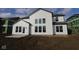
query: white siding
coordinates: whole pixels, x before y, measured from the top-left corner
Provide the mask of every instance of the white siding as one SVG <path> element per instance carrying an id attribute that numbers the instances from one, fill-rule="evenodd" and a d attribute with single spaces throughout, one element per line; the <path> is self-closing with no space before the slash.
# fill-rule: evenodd
<path id="1" fill-rule="evenodd" d="M 56 34 L 56 35 L 61 35 L 61 34 L 63 35 L 64 33 L 66 36 L 68 33 L 67 33 L 67 25 L 53 25 L 54 20 L 56 22 L 55 19 L 52 17 L 52 13 L 40 9 L 39 11 L 36 12 L 30 16 L 29 16 L 29 19 L 23 19 L 15 24 L 13 25 L 13 31 L 12 31 L 12 34 L 22 34 L 22 35 L 29 35 L 29 30 L 31 30 L 31 33 L 32 35 L 53 35 L 53 34 Z M 43 27 L 43 26 L 46 26 L 46 32 L 35 32 L 35 26 L 38 26 L 39 27 L 39 26 L 42 26 Z M 23 31 L 23 27 L 25 27 L 25 33 L 22 32 L 18 32 L 16 33 L 16 26 L 21 26 Z M 38 23 L 38 24 L 35 24 L 35 21 L 37 19 L 39 21 L 39 19 L 42 19 L 45 18 L 46 21 L 45 25 L 44 23 L 41 23 L 41 24 Z M 56 26 L 63 26 L 63 32 L 56 32 Z M 64 16 L 58 16 L 58 21 L 57 22 L 64 22 Z M 26 21 L 32 24 L 31 29 L 29 29 L 29 24 L 25 22 L 24 21 Z M 23 21 L 23 20 L 25 20 Z"/>
<path id="2" fill-rule="evenodd" d="M 54 18 L 53 16 L 53 21 L 56 22 L 64 22 L 65 21 L 64 16 L 55 16 Z M 58 17 L 58 21 L 56 21 L 56 17 Z"/>
<path id="3" fill-rule="evenodd" d="M 58 16 L 58 22 L 64 22 L 65 20 L 64 21 L 64 16 Z"/>
<path id="4" fill-rule="evenodd" d="M 54 25 L 55 30 L 55 34 L 58 35 L 67 35 L 68 34 L 67 31 L 67 25 Z M 56 26 L 63 26 L 63 32 L 56 32 Z"/>
<path id="5" fill-rule="evenodd" d="M 53 35 L 53 30 L 52 25 L 53 27 L 52 22 L 52 14 L 49 12 L 42 10 L 40 10 L 34 13 L 34 14 L 30 16 L 30 22 L 33 26 L 32 27 L 31 33 L 32 31 L 32 35 Z M 46 26 L 46 33 L 40 32 L 42 33 L 37 32 L 36 34 L 35 30 L 35 26 Z M 45 18 L 46 19 L 46 23 L 44 24 L 35 24 L 35 19 L 40 19 L 41 17 L 41 19 Z"/>
<path id="6" fill-rule="evenodd" d="M 20 21 L 13 25 L 12 35 L 13 34 L 18 34 L 25 35 L 29 35 L 29 24 L 21 20 L 22 21 Z M 16 26 L 20 27 L 21 25 L 22 29 L 21 28 L 22 32 L 16 32 Z M 25 33 L 23 33 L 23 27 L 25 27 Z"/>

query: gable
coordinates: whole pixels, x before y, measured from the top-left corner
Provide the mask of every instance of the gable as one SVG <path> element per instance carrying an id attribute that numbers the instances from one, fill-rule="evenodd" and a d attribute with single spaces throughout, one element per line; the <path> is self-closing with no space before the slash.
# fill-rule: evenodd
<path id="1" fill-rule="evenodd" d="M 33 12 L 29 15 L 28 16 L 28 17 L 39 12 L 44 12 L 53 14 L 53 12 L 40 8 L 39 8 Z"/>
<path id="2" fill-rule="evenodd" d="M 39 9 L 41 10 L 39 10 L 30 16 L 31 19 L 36 18 L 46 18 L 51 16 L 52 18 L 52 13 L 46 11 Z"/>
<path id="3" fill-rule="evenodd" d="M 23 19 L 29 19 L 29 17 L 37 13 L 42 13 L 45 14 L 43 13 L 52 14 L 52 17 L 59 16 L 59 17 L 64 16 L 66 15 L 62 14 L 53 14 L 53 12 L 40 8 L 38 8 L 38 9 L 29 14 L 27 17 L 23 17 Z"/>

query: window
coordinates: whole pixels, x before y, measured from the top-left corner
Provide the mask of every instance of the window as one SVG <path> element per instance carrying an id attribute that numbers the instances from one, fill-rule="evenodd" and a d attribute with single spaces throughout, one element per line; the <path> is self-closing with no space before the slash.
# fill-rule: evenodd
<path id="1" fill-rule="evenodd" d="M 21 27 L 19 27 L 19 32 L 21 32 Z"/>
<path id="2" fill-rule="evenodd" d="M 41 19 L 39 19 L 39 24 L 41 24 Z"/>
<path id="3" fill-rule="evenodd" d="M 42 28 L 43 27 L 39 26 L 39 32 L 42 32 Z"/>
<path id="4" fill-rule="evenodd" d="M 56 32 L 63 32 L 63 27 L 61 26 L 56 26 Z"/>
<path id="5" fill-rule="evenodd" d="M 39 27 L 35 26 L 35 32 L 38 32 L 38 28 Z"/>
<path id="6" fill-rule="evenodd" d="M 54 17 L 54 20 L 57 21 L 58 21 L 58 16 Z"/>
<path id="7" fill-rule="evenodd" d="M 43 32 L 46 32 L 46 26 L 43 26 Z"/>
<path id="8" fill-rule="evenodd" d="M 46 21 L 44 17 L 43 19 L 43 23 L 46 23 Z"/>
<path id="9" fill-rule="evenodd" d="M 25 27 L 23 27 L 23 33 L 25 33 Z"/>
<path id="10" fill-rule="evenodd" d="M 60 26 L 60 32 L 63 32 L 63 28 L 64 27 Z"/>
<path id="11" fill-rule="evenodd" d="M 58 21 L 58 17 L 57 16 L 55 20 Z"/>
<path id="12" fill-rule="evenodd" d="M 35 26 L 35 32 L 46 32 L 46 26 Z"/>
<path id="13" fill-rule="evenodd" d="M 39 23 L 38 22 L 36 18 L 35 20 L 35 24 Z"/>
<path id="14" fill-rule="evenodd" d="M 71 25 L 69 26 L 72 26 L 72 22 L 70 23 Z"/>
<path id="15" fill-rule="evenodd" d="M 18 25 L 16 28 L 16 32 L 18 32 Z"/>
<path id="16" fill-rule="evenodd" d="M 79 20 L 76 20 L 76 24 L 79 24 Z"/>
<path id="17" fill-rule="evenodd" d="M 59 28 L 60 27 L 56 26 L 56 32 L 59 32 Z"/>
<path id="18" fill-rule="evenodd" d="M 75 24 L 75 21 L 73 21 L 73 24 Z"/>
<path id="19" fill-rule="evenodd" d="M 5 32 L 5 27 L 4 28 L 3 26 L 2 31 Z"/>
<path id="20" fill-rule="evenodd" d="M 39 24 L 43 23 L 47 23 L 46 22 L 45 18 L 41 19 L 42 18 L 39 19 L 35 19 L 35 24 L 39 23 Z"/>

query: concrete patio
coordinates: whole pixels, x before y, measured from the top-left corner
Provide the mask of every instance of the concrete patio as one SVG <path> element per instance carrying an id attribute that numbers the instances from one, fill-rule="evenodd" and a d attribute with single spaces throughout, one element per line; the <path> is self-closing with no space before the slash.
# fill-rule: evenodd
<path id="1" fill-rule="evenodd" d="M 4 36 L 7 38 L 19 38 L 27 36 L 25 35 L 12 35 L 8 36 Z"/>

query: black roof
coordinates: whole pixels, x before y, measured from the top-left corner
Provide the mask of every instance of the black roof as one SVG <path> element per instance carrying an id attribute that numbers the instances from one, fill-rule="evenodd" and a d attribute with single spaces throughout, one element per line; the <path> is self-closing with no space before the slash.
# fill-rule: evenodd
<path id="1" fill-rule="evenodd" d="M 25 19 L 26 17 L 26 19 L 30 17 L 28 16 L 30 16 L 39 10 L 43 10 L 48 12 L 52 14 L 52 16 L 64 16 L 64 14 L 54 14 L 53 12 L 46 10 L 42 8 L 39 8 L 37 9 L 31 13 L 27 16 L 22 18 L 23 19 Z"/>
<path id="2" fill-rule="evenodd" d="M 66 22 L 53 22 L 54 26 L 55 25 L 59 24 L 57 25 L 66 24 L 68 23 Z"/>
<path id="3" fill-rule="evenodd" d="M 29 17 L 21 17 L 23 18 L 19 18 L 22 19 L 29 19 Z"/>
<path id="4" fill-rule="evenodd" d="M 21 17 L 17 22 L 13 23 L 15 24 L 20 21 L 21 21 L 21 20 L 29 24 L 30 25 L 32 25 L 30 22 L 22 20 L 22 19 Z"/>
<path id="5" fill-rule="evenodd" d="M 30 22 L 22 20 L 25 22 L 29 24 L 30 25 L 32 25 Z"/>
<path id="6" fill-rule="evenodd" d="M 12 25 L 20 19 L 19 17 L 12 17 L 8 18 L 0 18 L 2 24 L 2 26 L 7 19 L 8 21 L 8 25 Z"/>
<path id="7" fill-rule="evenodd" d="M 39 8 L 37 9 L 28 15 L 28 16 L 20 18 L 18 21 L 14 23 L 14 24 L 23 19 L 29 19 L 29 15 L 30 16 L 36 12 L 40 10 L 43 10 L 48 12 L 52 14 L 52 16 L 64 16 L 64 14 L 53 14 L 53 12 L 46 10 L 42 8 Z M 31 24 L 28 22 L 27 22 L 27 23 Z"/>
<path id="8" fill-rule="evenodd" d="M 63 14 L 55 14 L 52 16 L 66 16 Z"/>
<path id="9" fill-rule="evenodd" d="M 24 18 L 28 19 L 29 17 L 30 16 L 36 12 L 40 10 L 43 10 L 49 12 L 53 14 L 53 12 L 46 10 L 42 8 L 39 8 L 35 10 L 27 16 L 22 18 L 22 19 L 26 19 Z"/>
<path id="10" fill-rule="evenodd" d="M 39 8 L 34 11 L 29 15 L 28 16 L 28 17 L 36 12 L 40 10 L 43 10 L 53 14 L 53 12 L 46 10 L 42 8 Z"/>

